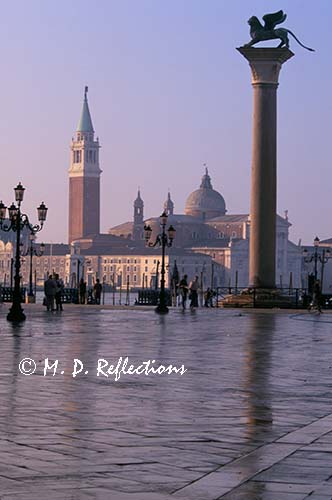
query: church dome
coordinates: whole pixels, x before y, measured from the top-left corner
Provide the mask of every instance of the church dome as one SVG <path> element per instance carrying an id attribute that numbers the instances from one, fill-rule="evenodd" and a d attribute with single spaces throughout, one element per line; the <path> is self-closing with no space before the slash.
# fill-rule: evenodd
<path id="1" fill-rule="evenodd" d="M 210 177 L 206 168 L 206 172 L 202 179 L 200 188 L 192 192 L 187 198 L 185 208 L 185 214 L 200 218 L 206 220 L 226 214 L 226 205 L 223 196 L 218 192 L 213 189 Z"/>

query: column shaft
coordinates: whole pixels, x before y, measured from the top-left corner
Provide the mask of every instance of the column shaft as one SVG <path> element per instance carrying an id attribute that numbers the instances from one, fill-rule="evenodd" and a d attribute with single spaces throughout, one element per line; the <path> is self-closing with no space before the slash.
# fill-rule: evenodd
<path id="1" fill-rule="evenodd" d="M 266 288 L 275 288 L 276 223 L 276 98 L 277 84 L 261 83 L 254 83 L 253 141 L 252 150 L 251 195 L 251 202 L 250 215 L 251 219 L 250 242 L 249 273 L 249 281 L 250 285 Z"/>
<path id="2" fill-rule="evenodd" d="M 252 75 L 252 83 L 254 91 L 253 114 L 253 131 L 251 185 L 250 229 L 249 274 L 249 285 L 264 288 L 275 288 L 276 248 L 276 226 L 277 156 L 276 152 L 277 120 L 276 112 L 277 106 L 277 90 L 279 73 L 283 63 L 295 55 L 287 48 L 263 48 L 241 47 L 239 51 L 249 62 Z"/>

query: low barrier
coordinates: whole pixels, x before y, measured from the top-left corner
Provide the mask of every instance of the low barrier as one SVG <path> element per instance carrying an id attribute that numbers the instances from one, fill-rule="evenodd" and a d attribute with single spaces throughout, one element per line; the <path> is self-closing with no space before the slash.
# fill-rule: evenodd
<path id="1" fill-rule="evenodd" d="M 146 305 L 157 306 L 159 303 L 160 292 L 159 290 L 147 289 L 143 289 L 145 290 L 140 290 L 138 293 L 138 305 Z M 166 301 L 166 305 L 171 307 L 172 303 L 172 297 L 170 291 L 166 289 L 165 291 Z"/>
<path id="2" fill-rule="evenodd" d="M 13 300 L 13 290 L 15 290 L 11 287 L 1 287 L 0 290 L 0 301 L 3 302 L 11 303 Z M 26 292 L 26 288 L 21 288 L 21 302 L 24 303 L 25 301 Z"/>

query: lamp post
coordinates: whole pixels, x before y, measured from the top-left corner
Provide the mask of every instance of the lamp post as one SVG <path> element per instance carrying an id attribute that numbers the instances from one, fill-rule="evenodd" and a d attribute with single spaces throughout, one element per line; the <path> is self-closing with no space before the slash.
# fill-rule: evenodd
<path id="1" fill-rule="evenodd" d="M 155 285 L 155 289 L 157 292 L 158 288 L 159 272 L 159 270 L 160 262 L 158 259 L 156 267 Z"/>
<path id="2" fill-rule="evenodd" d="M 164 314 L 168 313 L 168 308 L 166 304 L 165 283 L 165 248 L 172 246 L 175 235 L 175 231 L 174 226 L 170 225 L 167 231 L 168 234 L 166 234 L 166 226 L 168 217 L 165 210 L 160 217 L 161 233 L 158 234 L 154 243 L 149 241 L 151 237 L 152 231 L 151 227 L 147 225 L 144 226 L 144 233 L 145 239 L 147 246 L 152 247 L 161 246 L 162 250 L 161 271 L 161 282 L 159 299 L 159 303 L 155 311 L 160 314 Z"/>
<path id="3" fill-rule="evenodd" d="M 0 227 L 2 230 L 7 232 L 12 231 L 16 232 L 15 272 L 13 298 L 12 305 L 6 319 L 15 322 L 24 321 L 26 318 L 21 305 L 20 276 L 20 268 L 21 264 L 20 259 L 20 243 L 21 231 L 26 227 L 28 227 L 31 233 L 36 233 L 41 230 L 46 219 L 48 210 L 43 201 L 37 209 L 39 224 L 33 225 L 31 224 L 27 215 L 21 212 L 21 204 L 23 200 L 25 189 L 20 182 L 14 189 L 16 205 L 14 203 L 8 208 L 9 218 L 9 223 L 5 222 L 7 207 L 0 200 Z"/>
<path id="4" fill-rule="evenodd" d="M 122 280 L 123 276 L 122 274 L 122 270 L 120 270 L 119 273 L 120 280 L 119 281 L 120 285 L 119 292 L 119 305 L 122 305 Z"/>
<path id="5" fill-rule="evenodd" d="M 11 258 L 10 271 L 10 287 L 12 290 L 13 286 L 13 272 L 14 262 L 14 258 Z"/>
<path id="6" fill-rule="evenodd" d="M 21 256 L 25 256 L 29 255 L 30 257 L 29 280 L 29 285 L 28 300 L 29 302 L 33 302 L 34 295 L 33 288 L 33 256 L 41 257 L 44 253 L 45 247 L 44 243 L 42 243 L 41 242 L 39 251 L 34 247 L 35 243 L 35 234 L 36 233 L 32 232 L 29 236 L 29 246 L 26 252 L 21 252 Z M 20 243 L 20 246 L 23 247 L 23 243 Z"/>
<path id="7" fill-rule="evenodd" d="M 77 260 L 77 288 L 79 287 L 80 275 L 80 265 L 81 263 L 79 257 Z"/>
<path id="8" fill-rule="evenodd" d="M 332 257 L 330 249 L 328 247 L 327 249 L 323 248 L 321 254 L 319 251 L 319 245 L 320 241 L 317 235 L 314 241 L 314 252 L 310 255 L 308 255 L 308 250 L 306 249 L 303 250 L 303 258 L 305 263 L 309 263 L 314 262 L 314 277 L 315 281 L 317 280 L 318 270 L 318 262 L 320 262 L 322 266 L 321 269 L 321 288 L 323 288 L 323 284 L 324 268 L 325 265 L 328 261 Z"/>

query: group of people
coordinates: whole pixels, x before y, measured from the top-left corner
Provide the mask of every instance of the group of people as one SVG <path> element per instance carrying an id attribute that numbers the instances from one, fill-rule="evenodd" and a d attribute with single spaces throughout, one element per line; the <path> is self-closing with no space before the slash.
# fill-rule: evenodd
<path id="1" fill-rule="evenodd" d="M 82 304 L 86 304 L 87 302 L 87 284 L 82 277 L 79 283 L 79 303 Z M 98 305 L 100 305 L 101 302 L 102 286 L 99 279 L 96 279 L 96 283 L 94 284 L 93 291 L 92 290 L 93 295 L 94 303 Z"/>
<path id="2" fill-rule="evenodd" d="M 44 303 L 47 307 L 47 311 L 63 311 L 62 300 L 62 296 L 64 287 L 64 283 L 57 273 L 53 275 L 49 275 L 48 279 L 44 282 L 44 290 L 45 296 Z"/>
<path id="3" fill-rule="evenodd" d="M 48 311 L 63 311 L 63 297 L 64 285 L 63 281 L 58 274 L 52 274 L 46 279 L 44 283 L 44 295 L 45 293 L 44 304 Z M 87 285 L 83 278 L 79 282 L 79 304 L 85 304 L 87 300 Z M 94 303 L 98 305 L 101 303 L 102 285 L 98 278 L 93 288 L 93 295 Z"/>
<path id="4" fill-rule="evenodd" d="M 185 274 L 179 283 L 178 287 L 181 298 L 181 304 L 183 309 L 186 309 L 187 297 L 190 301 L 190 309 L 192 310 L 198 307 L 199 278 L 197 275 L 188 285 L 188 276 Z M 204 307 L 213 307 L 212 300 L 214 296 L 214 292 L 211 288 L 207 288 L 204 294 Z"/>

